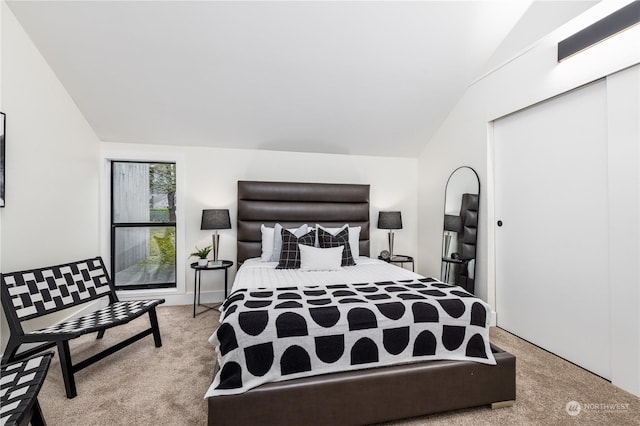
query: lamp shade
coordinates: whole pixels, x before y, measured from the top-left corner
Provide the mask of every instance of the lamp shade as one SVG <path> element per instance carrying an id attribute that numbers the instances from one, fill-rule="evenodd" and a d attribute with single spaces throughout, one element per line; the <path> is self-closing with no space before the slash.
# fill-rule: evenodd
<path id="1" fill-rule="evenodd" d="M 202 212 L 201 230 L 209 230 L 226 229 L 230 229 L 231 225 L 229 213 L 229 209 L 207 209 Z"/>
<path id="2" fill-rule="evenodd" d="M 402 229 L 402 225 L 401 212 L 399 211 L 380 211 L 378 221 L 378 229 Z"/>

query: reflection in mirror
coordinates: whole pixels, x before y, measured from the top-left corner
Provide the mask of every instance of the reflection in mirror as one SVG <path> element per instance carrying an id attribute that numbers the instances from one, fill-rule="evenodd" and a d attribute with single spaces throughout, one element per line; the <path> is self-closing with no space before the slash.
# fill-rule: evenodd
<path id="1" fill-rule="evenodd" d="M 460 286 L 470 293 L 474 294 L 475 278 L 475 268 L 479 197 L 480 186 L 478 176 L 472 168 L 464 166 L 454 170 L 447 182 L 445 196 L 444 226 L 442 256 L 441 280 L 448 283 L 452 283 Z"/>

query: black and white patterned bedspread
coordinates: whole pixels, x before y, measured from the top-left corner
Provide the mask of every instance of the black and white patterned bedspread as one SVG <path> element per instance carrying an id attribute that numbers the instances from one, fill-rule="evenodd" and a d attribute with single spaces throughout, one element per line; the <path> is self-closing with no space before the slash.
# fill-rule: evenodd
<path id="1" fill-rule="evenodd" d="M 223 305 L 221 324 L 209 341 L 216 346 L 220 367 L 206 396 L 239 394 L 265 383 L 321 374 L 429 360 L 468 360 L 495 365 L 489 342 L 490 306 L 457 286 L 426 279 L 389 282 L 267 289 L 244 289 L 233 292 Z"/>

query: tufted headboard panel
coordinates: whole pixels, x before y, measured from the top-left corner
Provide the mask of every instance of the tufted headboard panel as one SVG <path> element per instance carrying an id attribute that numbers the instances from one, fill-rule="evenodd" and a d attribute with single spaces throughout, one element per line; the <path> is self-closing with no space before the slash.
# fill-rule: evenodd
<path id="1" fill-rule="evenodd" d="M 279 223 L 285 227 L 292 227 L 307 223 L 311 226 L 318 224 L 329 227 L 336 227 L 347 223 L 351 226 L 361 226 L 360 241 L 360 255 L 369 256 L 370 215 L 369 210 L 369 200 L 370 186 L 358 184 L 338 184 L 248 181 L 238 181 L 237 246 L 237 261 L 240 266 L 246 259 L 261 256 L 261 224 L 272 226 Z"/>

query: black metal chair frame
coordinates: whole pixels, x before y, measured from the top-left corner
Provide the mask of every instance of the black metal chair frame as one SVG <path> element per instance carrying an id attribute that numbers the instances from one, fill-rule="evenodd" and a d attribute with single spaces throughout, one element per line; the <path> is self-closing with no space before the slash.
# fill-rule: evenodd
<path id="1" fill-rule="evenodd" d="M 2 274 L 1 287 L 2 304 L 11 333 L 2 360 L 3 364 L 29 357 L 42 351 L 57 346 L 67 398 L 74 398 L 77 394 L 74 373 L 153 333 L 155 347 L 162 347 L 155 306 L 164 303 L 164 299 L 129 301 L 119 302 L 113 283 L 108 274 L 101 256 L 90 259 L 38 269 Z M 97 339 L 101 339 L 108 328 L 124 324 L 145 314 L 149 314 L 150 324 L 149 328 L 94 355 L 73 365 L 69 347 L 69 340 L 97 331 Z M 56 324 L 46 328 L 27 332 L 23 331 L 22 322 L 92 301 L 108 297 L 109 305 L 82 317 Z M 22 344 L 43 343 L 35 347 L 16 353 Z"/>
<path id="2" fill-rule="evenodd" d="M 4 377 L 16 376 L 11 379 L 2 382 L 2 394 L 0 406 L 4 407 L 2 414 L 2 424 L 6 426 L 20 425 L 47 426 L 38 401 L 38 394 L 46 376 L 53 353 L 49 352 L 33 356 L 27 359 L 9 364 L 2 364 L 0 376 Z"/>

